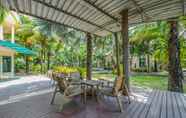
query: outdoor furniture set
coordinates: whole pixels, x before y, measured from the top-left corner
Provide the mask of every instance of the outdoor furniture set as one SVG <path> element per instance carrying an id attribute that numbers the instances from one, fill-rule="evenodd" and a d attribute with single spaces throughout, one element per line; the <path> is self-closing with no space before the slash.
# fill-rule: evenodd
<path id="1" fill-rule="evenodd" d="M 91 97 L 96 99 L 97 102 L 99 102 L 99 96 L 103 96 L 104 99 L 104 96 L 115 97 L 117 101 L 118 107 L 119 105 L 120 112 L 123 112 L 122 102 L 121 100 L 121 96 L 124 95 L 124 88 L 122 85 L 123 80 L 122 77 L 117 77 L 114 82 L 109 81 L 105 80 L 90 80 L 72 79 L 72 77 L 68 76 L 64 76 L 63 74 L 55 73 L 53 73 L 52 78 L 56 81 L 56 85 L 55 88 L 51 102 L 52 105 L 54 102 L 55 97 L 58 92 L 62 94 L 64 98 L 68 99 L 72 99 L 72 97 L 76 96 L 81 95 L 81 100 L 82 100 L 84 104 L 86 104 L 88 95 L 91 95 Z M 60 112 L 63 108 L 63 104 L 64 105 L 63 103 L 60 107 Z M 127 95 L 128 99 L 128 100 L 130 104 L 130 99 L 128 93 Z"/>

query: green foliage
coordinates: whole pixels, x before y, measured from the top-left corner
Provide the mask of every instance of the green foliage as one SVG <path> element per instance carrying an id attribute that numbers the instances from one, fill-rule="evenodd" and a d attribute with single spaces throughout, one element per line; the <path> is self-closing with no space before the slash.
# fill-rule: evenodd
<path id="1" fill-rule="evenodd" d="M 148 72 L 146 67 L 143 67 L 139 68 L 132 68 L 132 71 L 135 72 Z"/>
<path id="2" fill-rule="evenodd" d="M 78 72 L 79 72 L 81 77 L 84 78 L 86 77 L 86 68 L 77 67 Z"/>
<path id="3" fill-rule="evenodd" d="M 4 7 L 1 5 L 0 6 L 0 26 L 2 24 L 8 13 L 8 10 Z"/>
<path id="4" fill-rule="evenodd" d="M 19 26 L 16 30 L 16 42 L 21 44 L 28 48 L 30 48 L 36 52 L 38 52 L 38 55 L 34 56 L 32 61 L 29 61 L 30 67 L 33 71 L 44 72 L 48 69 L 52 68 L 56 66 L 61 65 L 73 67 L 79 67 L 84 68 L 86 65 L 86 43 L 85 34 L 79 31 L 74 30 L 69 28 L 38 19 L 29 17 L 24 15 L 19 15 Z M 149 55 L 157 60 L 158 64 L 162 65 L 163 67 L 167 67 L 168 60 L 167 51 L 167 45 L 169 28 L 166 22 L 159 22 L 153 23 L 139 25 L 131 28 L 129 32 L 130 40 L 130 46 L 131 44 L 130 50 L 131 56 L 140 56 Z M 92 58 L 93 67 L 97 67 L 110 68 L 115 65 L 115 48 L 114 41 L 112 35 L 104 37 L 99 37 L 93 36 L 93 60 Z M 181 54 L 182 66 L 186 67 L 185 57 L 186 51 L 185 52 L 186 47 L 184 42 L 186 41 L 182 36 L 180 42 L 181 50 Z M 16 59 L 16 65 L 18 70 L 25 68 L 25 63 L 24 56 L 19 56 Z M 7 14 L 7 10 L 1 7 L 0 16 L 0 21 L 5 18 Z M 121 55 L 122 51 L 121 47 L 122 41 L 119 34 L 120 60 L 122 59 Z M 186 25 L 185 18 L 181 18 L 180 23 L 185 27 Z M 143 71 L 143 67 L 141 70 L 139 69 L 133 70 L 136 71 Z M 7 36 L 11 37 L 8 33 Z M 24 60 L 22 62 L 18 60 Z M 115 73 L 115 70 L 112 71 Z"/>
<path id="5" fill-rule="evenodd" d="M 60 66 L 56 66 L 55 68 L 54 66 L 54 70 L 53 68 L 54 72 L 59 73 L 68 74 L 78 72 L 78 69 L 74 67 Z"/>

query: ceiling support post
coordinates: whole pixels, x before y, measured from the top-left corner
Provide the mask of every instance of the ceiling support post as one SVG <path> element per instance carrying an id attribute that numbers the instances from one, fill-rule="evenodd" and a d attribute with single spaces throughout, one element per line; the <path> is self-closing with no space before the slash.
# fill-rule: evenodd
<path id="1" fill-rule="evenodd" d="M 176 21 L 169 21 L 168 23 L 170 27 L 170 30 L 168 44 L 168 61 L 169 59 L 168 68 L 169 73 L 168 82 L 168 90 L 178 92 L 183 92 L 183 84 L 182 80 L 184 79 L 181 65 L 180 58 L 180 48 L 178 32 L 178 22 Z"/>
<path id="2" fill-rule="evenodd" d="M 87 80 L 91 80 L 92 78 L 92 38 L 90 33 L 86 33 L 87 45 L 87 58 L 86 62 L 87 60 L 86 67 L 87 68 L 86 71 L 87 71 L 86 74 L 86 78 Z"/>
<path id="3" fill-rule="evenodd" d="M 129 81 L 129 45 L 128 30 L 128 11 L 127 9 L 122 11 L 121 12 L 121 27 L 122 43 L 122 54 L 123 70 L 124 84 L 124 86 L 125 84 L 128 89 L 129 90 L 130 90 Z"/>

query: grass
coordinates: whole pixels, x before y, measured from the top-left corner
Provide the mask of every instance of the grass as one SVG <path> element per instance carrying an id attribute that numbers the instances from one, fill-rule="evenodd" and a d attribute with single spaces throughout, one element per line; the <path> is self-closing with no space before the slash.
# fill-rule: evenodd
<path id="1" fill-rule="evenodd" d="M 131 84 L 134 86 L 139 86 L 145 88 L 150 88 L 155 89 L 166 90 L 167 88 L 167 79 L 166 77 L 152 76 L 134 76 L 132 77 L 131 78 Z"/>
<path id="2" fill-rule="evenodd" d="M 148 89 L 148 88 L 152 89 L 167 90 L 167 77 L 157 76 L 153 76 L 139 75 L 135 75 L 137 76 L 132 76 L 130 79 L 130 84 L 133 86 L 137 86 Z M 109 73 L 110 74 L 106 74 L 96 73 L 97 74 L 93 74 L 93 78 L 99 78 L 110 79 L 108 80 L 114 79 L 114 75 Z M 184 87 L 184 91 L 186 94 L 186 82 L 183 86 Z"/>

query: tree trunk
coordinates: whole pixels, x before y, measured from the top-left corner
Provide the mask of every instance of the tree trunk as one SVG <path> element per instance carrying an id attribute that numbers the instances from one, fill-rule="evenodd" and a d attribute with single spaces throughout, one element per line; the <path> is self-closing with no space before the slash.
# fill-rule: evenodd
<path id="1" fill-rule="evenodd" d="M 40 59 L 40 65 L 41 67 L 40 70 L 41 68 L 40 72 L 43 73 L 43 50 L 41 48 Z"/>
<path id="2" fill-rule="evenodd" d="M 29 72 L 29 57 L 27 56 L 25 57 L 26 67 L 26 74 L 30 73 Z"/>
<path id="3" fill-rule="evenodd" d="M 116 55 L 116 63 L 117 75 L 120 76 L 120 66 L 119 53 L 119 46 L 117 33 L 114 33 L 115 45 L 115 49 L 116 53 L 115 51 Z"/>
<path id="4" fill-rule="evenodd" d="M 151 55 L 147 54 L 147 71 L 149 74 L 150 70 L 150 56 Z"/>
<path id="5" fill-rule="evenodd" d="M 86 68 L 87 66 L 87 71 L 86 76 L 88 80 L 91 80 L 92 73 L 91 75 L 92 67 L 92 43 L 91 34 L 89 33 L 86 34 L 87 42 L 87 64 Z"/>
<path id="6" fill-rule="evenodd" d="M 50 49 L 47 54 L 47 70 L 50 70 Z"/>
<path id="7" fill-rule="evenodd" d="M 158 60 L 154 59 L 154 72 L 158 72 L 157 61 Z"/>
<path id="8" fill-rule="evenodd" d="M 169 21 L 170 29 L 170 35 L 168 43 L 168 50 L 169 62 L 168 67 L 169 75 L 168 86 L 168 90 L 178 92 L 183 92 L 183 84 L 182 82 L 183 78 L 183 74 L 180 62 L 180 46 L 178 36 L 178 27 L 177 29 L 178 24 L 177 21 Z"/>
<path id="9" fill-rule="evenodd" d="M 122 19 L 121 24 L 122 32 L 121 30 L 122 38 L 122 44 L 123 56 L 122 54 L 123 58 L 123 71 L 124 81 L 125 79 L 124 83 L 127 86 L 128 90 L 130 89 L 129 84 L 129 58 L 128 60 L 129 54 L 129 45 L 128 30 L 128 10 L 123 10 L 121 13 L 121 18 L 122 16 L 121 21 Z"/>
<path id="10" fill-rule="evenodd" d="M 133 60 L 133 55 L 131 53 L 130 64 L 130 70 L 131 72 L 133 67 L 132 66 L 133 62 L 132 64 Z"/>

